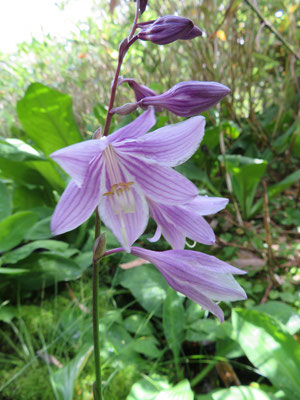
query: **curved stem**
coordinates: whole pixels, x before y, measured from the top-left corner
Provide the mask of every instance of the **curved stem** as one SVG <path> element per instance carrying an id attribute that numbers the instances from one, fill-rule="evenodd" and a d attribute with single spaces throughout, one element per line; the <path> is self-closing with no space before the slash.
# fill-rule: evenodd
<path id="1" fill-rule="evenodd" d="M 125 56 L 130 46 L 136 41 L 137 37 L 133 37 L 137 27 L 138 15 L 139 14 L 140 0 L 137 0 L 137 5 L 135 17 L 132 28 L 130 34 L 128 38 L 128 42 L 125 50 L 120 48 L 119 50 L 119 54 L 118 63 L 114 78 L 111 89 L 111 93 L 110 100 L 107 113 L 103 134 L 103 137 L 107 135 L 109 131 L 109 129 L 113 115 L 111 112 L 112 109 L 114 104 L 115 97 L 117 86 L 118 79 L 120 72 L 121 66 Z"/>

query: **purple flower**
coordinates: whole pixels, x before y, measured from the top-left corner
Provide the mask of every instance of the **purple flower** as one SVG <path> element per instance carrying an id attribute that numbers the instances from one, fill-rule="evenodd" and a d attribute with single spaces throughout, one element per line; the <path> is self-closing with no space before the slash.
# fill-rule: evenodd
<path id="1" fill-rule="evenodd" d="M 182 205 L 165 205 L 159 204 L 149 199 L 148 202 L 151 216 L 157 222 L 157 229 L 153 238 L 148 239 L 151 243 L 160 239 L 161 233 L 174 249 L 184 249 L 186 240 L 187 237 L 197 242 L 209 245 L 213 244 L 215 241 L 215 236 L 213 230 L 203 217 L 203 215 L 208 215 L 213 214 L 223 209 L 228 204 L 228 200 L 229 199 L 203 196 L 197 196 L 192 202 Z"/>
<path id="2" fill-rule="evenodd" d="M 220 307 L 212 301 L 233 301 L 246 299 L 247 297 L 245 292 L 232 276 L 232 274 L 244 274 L 245 272 L 234 267 L 212 256 L 199 252 L 188 250 L 170 250 L 161 252 L 157 252 L 136 247 L 131 247 L 131 253 L 154 264 L 162 274 L 170 286 L 175 290 L 183 294 L 214 314 L 218 317 L 222 323 L 224 320 L 224 314 Z"/>
<path id="3" fill-rule="evenodd" d="M 226 86 L 216 82 L 185 81 L 177 84 L 164 93 L 160 95 L 145 97 L 138 103 L 142 107 L 152 106 L 164 108 L 179 116 L 186 117 L 197 115 L 207 110 L 218 103 L 223 98 L 230 93 L 230 89 Z"/>
<path id="4" fill-rule="evenodd" d="M 157 44 L 162 45 L 168 44 L 175 41 L 179 39 L 186 40 L 191 39 L 197 36 L 201 36 L 202 34 L 201 30 L 194 25 L 192 21 L 184 17 L 168 15 L 169 16 L 164 16 L 154 21 L 150 21 L 138 24 L 137 26 L 142 29 L 137 36 L 140 40 L 150 41 Z"/>
<path id="5" fill-rule="evenodd" d="M 195 185 L 171 167 L 182 163 L 196 151 L 204 134 L 205 119 L 201 117 L 195 117 L 174 125 L 164 127 L 144 135 L 155 124 L 154 110 L 150 108 L 131 123 L 108 136 L 72 145 L 54 152 L 51 156 L 72 178 L 61 198 L 52 217 L 51 226 L 53 234 L 61 234 L 77 227 L 90 217 L 97 206 L 101 218 L 107 227 L 111 229 L 126 251 L 130 251 L 130 245 L 144 232 L 148 219 L 148 205 L 147 200 L 164 205 L 182 205 L 190 202 L 197 196 L 198 191 Z"/>

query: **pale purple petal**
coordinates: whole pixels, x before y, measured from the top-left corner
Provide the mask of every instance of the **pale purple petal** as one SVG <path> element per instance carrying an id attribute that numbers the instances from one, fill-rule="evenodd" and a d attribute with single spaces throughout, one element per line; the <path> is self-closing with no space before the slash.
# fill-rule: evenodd
<path id="1" fill-rule="evenodd" d="M 153 243 L 158 241 L 161 237 L 162 232 L 161 231 L 160 227 L 158 225 L 157 228 L 155 232 L 155 233 L 152 238 L 148 238 L 148 241 Z"/>
<path id="2" fill-rule="evenodd" d="M 150 214 L 157 224 L 167 242 L 174 248 L 179 249 L 183 249 L 185 245 L 185 236 L 178 225 L 173 223 L 169 221 L 161 211 L 159 204 L 153 202 L 148 200 L 150 210 Z"/>
<path id="3" fill-rule="evenodd" d="M 100 186 L 100 176 L 103 163 L 100 156 L 98 156 L 89 165 L 84 182 L 80 188 L 74 181 L 71 181 L 62 195 L 58 203 L 51 220 L 51 229 L 53 234 L 56 235 L 61 234 L 74 229 L 80 225 L 91 216 L 97 205 L 99 200 Z"/>
<path id="4" fill-rule="evenodd" d="M 81 185 L 85 177 L 90 161 L 104 150 L 108 144 L 107 138 L 103 137 L 105 138 L 89 140 L 79 143 L 74 144 L 54 152 L 49 156 L 52 158 L 70 175 L 77 185 Z"/>
<path id="5" fill-rule="evenodd" d="M 100 217 L 104 223 L 113 233 L 117 238 L 127 252 L 130 252 L 130 247 L 144 231 L 147 225 L 149 214 L 147 202 L 140 189 L 136 183 L 130 186 L 130 190 L 122 193 L 121 196 L 124 197 L 124 203 L 128 203 L 130 209 L 126 213 L 126 204 L 125 207 L 120 206 L 115 202 L 116 193 L 112 196 L 104 195 L 105 192 L 109 192 L 114 182 L 110 181 L 110 176 L 107 170 L 107 161 L 105 164 L 104 172 L 101 178 L 101 188 L 99 208 Z M 119 173 L 122 182 L 129 182 L 134 180 L 128 173 L 125 168 L 120 168 Z"/>
<path id="6" fill-rule="evenodd" d="M 205 215 L 210 215 L 216 213 L 221 210 L 225 208 L 228 203 L 229 199 L 218 197 L 198 196 L 187 206 L 191 212 L 197 213 L 204 216 Z"/>
<path id="7" fill-rule="evenodd" d="M 148 219 L 148 207 L 145 198 L 138 193 L 133 187 L 132 190 L 135 201 L 135 212 L 115 214 L 113 210 L 108 196 L 102 199 L 99 209 L 100 218 L 104 223 L 114 234 L 124 248 L 126 252 L 130 252 L 130 247 L 143 233 L 147 225 Z"/>
<path id="8" fill-rule="evenodd" d="M 222 321 L 223 317 L 222 310 L 210 300 L 223 300 L 227 301 L 241 300 L 247 298 L 246 294 L 230 274 L 235 273 L 245 273 L 237 269 L 224 262 L 219 260 L 212 256 L 189 250 L 171 250 L 159 252 L 133 247 L 130 251 L 136 256 L 151 262 L 157 267 L 170 285 L 176 290 L 184 294 L 188 297 L 197 302 L 202 306 L 212 312 Z"/>
<path id="9" fill-rule="evenodd" d="M 116 148 L 120 150 L 134 155 L 139 158 L 142 157 L 157 161 L 160 164 L 173 167 L 183 163 L 193 155 L 199 146 L 204 134 L 205 122 L 205 117 L 197 116 L 173 125 L 166 126 L 141 137 L 135 141 L 126 142 L 116 145 Z"/>
<path id="10" fill-rule="evenodd" d="M 201 243 L 210 245 L 215 242 L 215 236 L 213 230 L 200 214 L 196 214 L 189 211 L 188 207 L 182 206 L 167 206 L 148 200 L 150 209 L 150 214 L 159 226 L 161 227 L 162 233 L 165 238 L 171 245 L 173 249 L 184 249 L 185 243 L 185 236 L 193 240 Z"/>
<path id="11" fill-rule="evenodd" d="M 138 138 L 139 136 L 143 135 L 150 129 L 155 125 L 156 121 L 155 117 L 154 108 L 150 107 L 132 122 L 109 135 L 108 138 L 109 142 L 115 144 L 116 142 L 120 142 L 125 140 Z"/>
<path id="12" fill-rule="evenodd" d="M 162 274 L 170 286 L 175 290 L 183 294 L 187 297 L 199 304 L 201 307 L 217 316 L 221 323 L 224 322 L 224 314 L 221 308 L 216 304 L 208 297 L 202 293 L 202 288 L 196 287 L 198 286 L 193 284 L 182 281 L 177 281 L 172 275 L 168 274 L 162 272 Z"/>
<path id="13" fill-rule="evenodd" d="M 182 175 L 173 169 L 143 160 L 137 158 L 118 151 L 119 157 L 123 164 L 139 185 L 147 197 L 161 203 L 172 204 L 183 204 L 193 200 L 198 195 L 198 190 L 195 185 Z"/>

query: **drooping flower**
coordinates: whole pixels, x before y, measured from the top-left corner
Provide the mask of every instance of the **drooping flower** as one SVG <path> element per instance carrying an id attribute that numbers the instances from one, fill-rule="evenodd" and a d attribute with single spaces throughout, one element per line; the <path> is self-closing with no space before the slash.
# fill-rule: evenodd
<path id="1" fill-rule="evenodd" d="M 152 238 L 148 239 L 151 243 L 160 239 L 161 233 L 168 242 L 169 242 L 173 249 L 184 249 L 187 237 L 197 242 L 209 245 L 213 244 L 215 241 L 215 236 L 213 230 L 203 217 L 205 215 L 213 214 L 225 208 L 229 199 L 203 196 L 197 196 L 192 202 L 182 205 L 162 205 L 148 199 L 150 214 L 157 224 L 157 228 L 156 232 Z"/>
<path id="2" fill-rule="evenodd" d="M 247 298 L 246 293 L 234 279 L 232 274 L 244 274 L 245 272 L 234 267 L 212 256 L 202 253 L 190 250 L 171 250 L 159 252 L 149 250 L 137 247 L 132 247 L 130 252 L 134 255 L 150 262 L 155 265 L 164 277 L 168 284 L 175 290 L 183 294 L 217 316 L 222 323 L 224 320 L 224 315 L 222 309 L 212 301 L 230 301 L 243 300 Z M 120 249 L 115 250 L 120 252 Z M 110 254 L 114 252 L 113 249 Z"/>
<path id="3" fill-rule="evenodd" d="M 190 19 L 178 16 L 168 15 L 159 18 L 153 21 L 142 22 L 137 25 L 141 30 L 137 36 L 140 40 L 150 41 L 156 44 L 163 45 L 168 44 L 177 40 L 185 40 L 192 39 L 203 34 L 201 31 Z"/>
<path id="4" fill-rule="evenodd" d="M 146 198 L 159 204 L 172 205 L 178 205 L 191 202 L 197 196 L 198 191 L 195 185 L 171 167 L 180 164 L 190 157 L 197 150 L 204 133 L 205 119 L 201 117 L 195 117 L 174 125 L 164 127 L 144 135 L 155 123 L 153 108 L 149 109 L 131 123 L 108 136 L 72 145 L 54 152 L 51 156 L 72 178 L 61 198 L 52 217 L 51 226 L 53 234 L 61 234 L 75 228 L 87 220 L 97 206 L 100 217 L 108 228 L 110 228 L 125 249 L 129 252 L 131 244 L 144 232 L 148 219 L 148 204 Z"/>

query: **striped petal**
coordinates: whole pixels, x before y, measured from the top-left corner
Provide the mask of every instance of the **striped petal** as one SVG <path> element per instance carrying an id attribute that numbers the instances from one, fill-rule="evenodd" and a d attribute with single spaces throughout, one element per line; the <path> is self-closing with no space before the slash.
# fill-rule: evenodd
<path id="1" fill-rule="evenodd" d="M 215 241 L 215 236 L 213 230 L 201 215 L 189 210 L 189 205 L 183 206 L 168 206 L 153 202 L 154 201 L 149 200 L 150 214 L 159 226 L 165 239 L 169 242 L 174 249 L 183 249 L 185 245 L 185 236 L 197 242 L 209 245 L 213 244 Z"/>
<path id="2" fill-rule="evenodd" d="M 54 152 L 49 156 L 53 159 L 70 175 L 75 183 L 80 186 L 82 184 L 88 169 L 90 161 L 96 156 L 100 154 L 105 149 L 108 144 L 107 138 L 105 137 L 100 139 L 89 140 L 66 147 Z"/>
<path id="3" fill-rule="evenodd" d="M 189 205 L 188 207 L 190 211 L 199 214 L 203 216 L 208 215 L 210 215 L 216 213 L 225 208 L 228 203 L 229 199 L 219 197 L 197 196 Z"/>
<path id="4" fill-rule="evenodd" d="M 156 164 L 149 161 L 142 160 L 124 153 L 118 152 L 120 160 L 139 185 L 147 197 L 161 203 L 172 204 L 183 204 L 191 201 L 198 195 L 198 190 L 196 186 L 181 174 L 171 168 Z"/>
<path id="5" fill-rule="evenodd" d="M 51 229 L 53 234 L 56 235 L 61 234 L 74 229 L 77 227 L 90 217 L 98 204 L 100 192 L 100 176 L 103 164 L 100 155 L 89 165 L 84 182 L 80 188 L 73 180 L 71 181 L 62 195 L 58 203 L 51 220 Z"/>
<path id="6" fill-rule="evenodd" d="M 159 252 L 133 247 L 131 251 L 136 256 L 151 262 L 157 267 L 171 287 L 187 296 L 198 303 L 204 308 L 215 314 L 222 322 L 224 318 L 222 310 L 211 300 L 232 301 L 246 299 L 247 297 L 245 292 L 233 278 L 232 273 L 245 273 L 214 257 L 198 252 L 186 250 L 172 250 Z"/>
<path id="7" fill-rule="evenodd" d="M 183 163 L 193 155 L 199 146 L 204 134 L 205 122 L 205 118 L 201 116 L 197 116 L 174 125 L 166 126 L 141 137 L 134 141 L 125 142 L 116 145 L 116 148 L 127 153 L 129 153 L 139 158 L 144 158 L 157 161 L 159 164 L 173 167 Z"/>
<path id="8" fill-rule="evenodd" d="M 134 121 L 127 125 L 114 132 L 110 135 L 108 137 L 109 142 L 116 144 L 117 142 L 121 142 L 125 140 L 138 138 L 139 136 L 144 135 L 147 131 L 153 127 L 156 122 L 155 118 L 154 107 L 150 107 L 138 117 Z"/>

